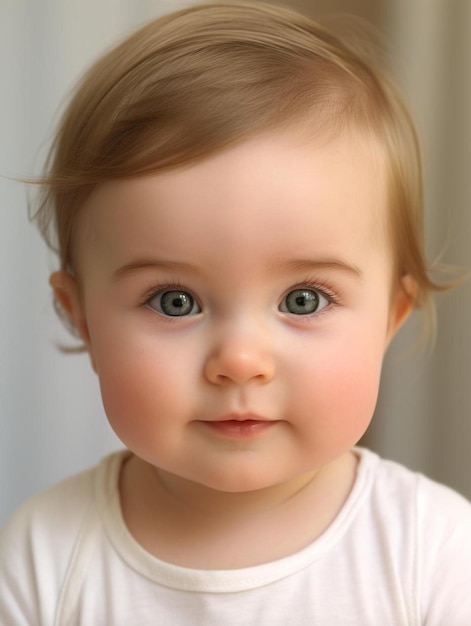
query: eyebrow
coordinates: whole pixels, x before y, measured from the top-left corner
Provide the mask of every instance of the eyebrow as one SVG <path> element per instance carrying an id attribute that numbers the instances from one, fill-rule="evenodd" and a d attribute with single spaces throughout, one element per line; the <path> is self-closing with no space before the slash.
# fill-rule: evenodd
<path id="1" fill-rule="evenodd" d="M 357 266 L 342 259 L 296 259 L 285 262 L 283 261 L 274 263 L 273 269 L 277 271 L 284 270 L 289 272 L 322 270 L 333 270 L 342 272 L 348 274 L 357 279 L 362 279 L 362 272 Z"/>
<path id="2" fill-rule="evenodd" d="M 161 269 L 190 272 L 195 273 L 196 269 L 194 266 L 188 263 L 176 261 L 151 259 L 144 258 L 142 259 L 137 259 L 120 267 L 113 272 L 113 279 L 118 280 L 126 276 L 143 270 L 154 269 Z"/>

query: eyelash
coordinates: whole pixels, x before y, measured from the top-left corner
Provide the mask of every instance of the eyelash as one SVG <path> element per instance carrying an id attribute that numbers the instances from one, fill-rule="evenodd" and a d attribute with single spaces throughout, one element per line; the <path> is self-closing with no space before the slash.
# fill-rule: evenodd
<path id="1" fill-rule="evenodd" d="M 139 306 L 146 306 L 150 301 L 154 297 L 167 291 L 180 291 L 178 290 L 184 291 L 188 293 L 193 297 L 195 301 L 199 303 L 198 298 L 193 294 L 192 290 L 187 287 L 182 283 L 177 281 L 169 283 L 163 283 L 156 286 L 154 282 L 146 291 L 145 294 L 139 302 Z"/>
<path id="2" fill-rule="evenodd" d="M 329 304 L 323 309 L 310 315 L 300 316 L 300 320 L 304 317 L 308 319 L 315 317 L 319 317 L 329 310 L 334 306 L 342 305 L 339 297 L 331 284 L 324 280 L 322 284 L 314 280 L 309 278 L 292 286 L 283 294 L 283 299 L 292 291 L 298 289 L 310 289 L 318 292 L 328 300 Z M 143 307 L 147 306 L 151 299 L 157 295 L 168 291 L 177 290 L 181 290 L 189 293 L 203 310 L 203 308 L 199 300 L 191 290 L 178 280 L 170 283 L 164 283 L 157 286 L 153 283 L 145 292 L 145 294 L 139 302 L 139 306 Z M 169 317 L 168 319 L 171 323 L 176 319 Z"/>
<path id="3" fill-rule="evenodd" d="M 297 284 L 290 288 L 288 292 L 294 289 L 304 289 L 302 288 L 310 289 L 318 291 L 327 298 L 333 302 L 339 302 L 339 299 L 335 291 L 334 287 L 327 282 L 328 281 L 319 282 L 314 279 L 308 279 Z"/>

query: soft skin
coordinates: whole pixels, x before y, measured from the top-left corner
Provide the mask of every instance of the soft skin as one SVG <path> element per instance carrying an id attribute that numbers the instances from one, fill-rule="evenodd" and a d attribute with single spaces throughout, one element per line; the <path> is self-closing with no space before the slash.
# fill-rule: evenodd
<path id="1" fill-rule="evenodd" d="M 257 502 L 285 500 L 305 485 L 321 478 L 323 468 L 339 468 L 342 500 L 355 472 L 350 451 L 369 425 L 376 402 L 383 356 L 392 337 L 411 309 L 406 278 L 393 285 L 393 258 L 386 234 L 388 214 L 386 182 L 381 158 L 364 142 L 352 137 L 301 140 L 295 132 L 264 134 L 185 168 L 137 179 L 112 181 L 97 189 L 82 211 L 74 243 L 75 277 L 60 271 L 50 277 L 56 296 L 80 331 L 97 372 L 108 420 L 125 445 L 158 473 L 167 486 L 190 498 L 191 492 L 238 496 L 257 491 Z M 171 290 L 187 292 L 195 303 L 185 316 L 164 315 L 159 293 Z M 286 296 L 300 287 L 320 296 L 317 310 L 306 315 L 288 310 Z M 249 418 L 270 421 L 268 428 L 253 427 L 215 430 L 208 422 Z"/>

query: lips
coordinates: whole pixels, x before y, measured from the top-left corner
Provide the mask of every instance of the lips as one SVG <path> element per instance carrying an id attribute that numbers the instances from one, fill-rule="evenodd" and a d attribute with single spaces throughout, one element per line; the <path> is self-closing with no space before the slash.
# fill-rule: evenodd
<path id="1" fill-rule="evenodd" d="M 237 439 L 247 439 L 258 435 L 273 427 L 276 422 L 255 416 L 231 416 L 213 421 L 202 421 L 201 423 L 210 430 L 222 436 Z"/>

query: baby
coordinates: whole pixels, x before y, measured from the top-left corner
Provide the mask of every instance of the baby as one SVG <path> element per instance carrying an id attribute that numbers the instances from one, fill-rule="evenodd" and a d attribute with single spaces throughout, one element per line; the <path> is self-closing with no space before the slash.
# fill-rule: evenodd
<path id="1" fill-rule="evenodd" d="M 98 378 L 107 417 L 126 449 L 104 459 L 98 467 L 71 478 L 26 502 L 9 520 L 0 537 L 0 623 L 6 626 L 61 625 L 341 626 L 471 625 L 471 505 L 458 494 L 356 445 L 371 420 L 377 398 L 382 362 L 390 341 L 414 307 L 429 308 L 435 284 L 424 256 L 420 160 L 414 127 L 395 89 L 364 57 L 308 19 L 289 10 L 257 3 L 227 3 L 194 6 L 149 23 L 98 61 L 80 83 L 60 125 L 43 180 L 44 195 L 36 217 L 44 237 L 60 254 L 60 269 L 50 277 L 58 308 L 79 334 Z"/>

